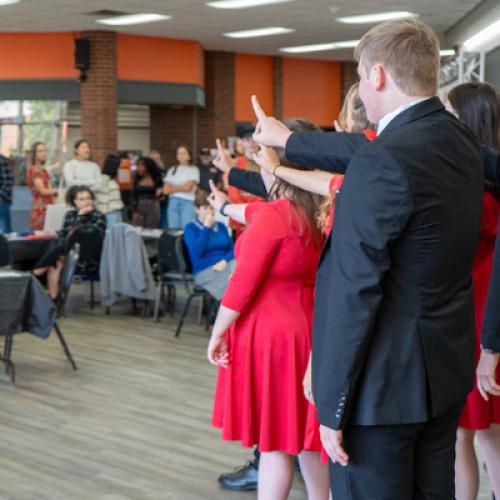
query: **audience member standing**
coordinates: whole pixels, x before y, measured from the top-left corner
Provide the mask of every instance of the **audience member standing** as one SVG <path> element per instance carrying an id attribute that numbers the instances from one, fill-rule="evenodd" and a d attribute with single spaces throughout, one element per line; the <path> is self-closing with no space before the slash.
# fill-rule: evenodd
<path id="1" fill-rule="evenodd" d="M 483 399 L 476 386 L 468 396 L 464 410 L 460 418 L 457 435 L 456 478 L 456 500 L 475 500 L 479 491 L 479 467 L 475 451 L 474 439 L 476 435 L 486 462 L 491 484 L 496 498 L 500 498 L 500 396 L 493 396 L 487 401 Z M 494 87 L 483 83 L 466 83 L 453 88 L 448 95 L 447 106 L 451 112 L 468 125 L 483 144 L 496 149 L 500 149 L 500 118 L 498 96 Z M 476 330 L 476 363 L 479 358 L 481 333 L 487 296 L 492 270 L 494 247 L 498 228 L 500 207 L 500 189 L 486 181 L 479 243 L 474 261 L 472 274 L 473 280 L 474 302 Z M 500 367 L 497 367 L 497 379 L 500 379 Z"/>
<path id="2" fill-rule="evenodd" d="M 211 193 L 209 182 L 212 181 L 214 182 L 216 186 L 220 187 L 222 180 L 222 172 L 213 165 L 210 150 L 210 148 L 206 147 L 202 147 L 200 150 L 199 159 L 197 163 L 197 167 L 199 168 L 200 174 L 199 188 L 207 193 Z"/>
<path id="3" fill-rule="evenodd" d="M 200 172 L 197 166 L 191 164 L 192 159 L 191 154 L 187 147 L 183 146 L 178 146 L 176 153 L 178 164 L 169 169 L 164 179 L 164 186 L 163 190 L 164 194 L 169 196 L 168 211 L 168 224 L 169 228 L 184 228 L 186 224 L 195 220 L 196 215 L 194 203 L 196 188 L 200 180 Z"/>
<path id="4" fill-rule="evenodd" d="M 122 213 L 124 205 L 122 200 L 120 188 L 116 180 L 121 160 L 117 155 L 108 155 L 105 160 L 101 177 L 101 187 L 100 191 L 96 193 L 96 205 L 98 210 L 106 215 L 107 225 L 108 230 L 116 224 L 122 222 Z"/>
<path id="5" fill-rule="evenodd" d="M 160 208 L 160 218 L 159 227 L 162 229 L 168 229 L 168 213 L 167 215 L 168 207 L 168 196 L 163 195 L 159 198 Z M 156 164 L 160 172 L 162 180 L 165 177 L 167 170 L 159 152 L 159 151 L 153 149 L 149 152 L 148 157 L 152 159 Z"/>
<path id="6" fill-rule="evenodd" d="M 90 145 L 86 140 L 80 139 L 75 143 L 74 150 L 75 158 L 66 163 L 63 170 L 65 185 L 68 188 L 75 185 L 88 187 L 94 192 L 100 191 L 101 183 L 101 171 L 98 164 L 90 160 L 91 154 Z"/>
<path id="7" fill-rule="evenodd" d="M 54 200 L 58 193 L 57 189 L 52 187 L 49 173 L 45 167 L 47 152 L 46 145 L 41 142 L 35 142 L 31 148 L 30 163 L 26 173 L 26 183 L 32 194 L 32 204 L 29 219 L 29 228 L 35 230 L 39 230 L 43 229 L 45 221 L 47 206 L 54 203 Z"/>
<path id="8" fill-rule="evenodd" d="M 137 160 L 137 172 L 135 173 L 133 185 L 133 201 L 132 224 L 150 229 L 154 229 L 158 228 L 160 217 L 160 206 L 159 199 L 162 195 L 162 185 L 160 172 L 155 162 L 147 157 Z"/>

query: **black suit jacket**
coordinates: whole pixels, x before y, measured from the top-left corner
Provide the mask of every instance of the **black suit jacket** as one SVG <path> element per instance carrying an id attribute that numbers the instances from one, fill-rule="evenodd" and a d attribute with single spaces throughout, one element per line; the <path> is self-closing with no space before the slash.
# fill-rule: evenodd
<path id="1" fill-rule="evenodd" d="M 364 134 L 340 133 L 326 133 L 304 132 L 291 134 L 286 146 L 286 155 L 289 159 L 302 165 L 340 173 L 345 173 L 348 163 L 356 151 L 368 142 Z M 481 345 L 496 352 L 500 352 L 500 230 L 496 242 L 493 268 L 484 319 L 481 341 Z M 481 146 L 481 154 L 483 161 L 484 177 L 495 184 L 500 186 L 500 152 L 486 146 Z"/>
<path id="2" fill-rule="evenodd" d="M 337 200 L 333 233 L 326 243 L 318 269 L 313 330 L 313 389 L 320 422 L 334 429 L 344 429 L 348 423 L 360 425 L 388 425 L 421 422 L 443 413 L 465 399 L 473 384 L 475 338 L 471 276 L 471 268 L 479 234 L 483 189 L 482 161 L 478 142 L 468 128 L 445 110 L 438 98 L 432 98 L 416 105 L 398 115 L 376 139 L 359 147 L 349 162 L 348 172 Z M 315 151 L 322 156 L 321 165 L 327 165 L 329 151 Z"/>
<path id="3" fill-rule="evenodd" d="M 229 173 L 228 181 L 230 185 L 243 190 L 260 197 L 265 198 L 267 197 L 267 191 L 264 183 L 259 173 L 252 171 L 248 171 L 234 166 Z"/>

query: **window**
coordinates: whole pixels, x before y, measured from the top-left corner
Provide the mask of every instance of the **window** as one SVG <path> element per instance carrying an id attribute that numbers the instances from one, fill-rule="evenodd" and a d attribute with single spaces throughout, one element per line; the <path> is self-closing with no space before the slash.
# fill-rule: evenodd
<path id="1" fill-rule="evenodd" d="M 67 103 L 62 101 L 0 101 L 0 153 L 10 159 L 13 165 L 16 184 L 25 184 L 25 174 L 29 161 L 29 155 L 32 144 L 38 141 L 46 143 L 48 152 L 47 165 L 56 164 L 60 159 L 62 151 L 66 149 L 66 137 L 67 127 L 64 121 Z"/>

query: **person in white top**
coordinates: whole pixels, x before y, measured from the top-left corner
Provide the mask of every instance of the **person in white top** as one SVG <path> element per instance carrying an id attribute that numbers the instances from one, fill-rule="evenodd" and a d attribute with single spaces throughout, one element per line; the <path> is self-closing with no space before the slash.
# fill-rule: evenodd
<path id="1" fill-rule="evenodd" d="M 74 150 L 75 158 L 69 161 L 65 164 L 63 172 L 65 184 L 67 188 L 76 185 L 89 187 L 93 192 L 99 191 L 101 187 L 101 171 L 99 166 L 97 163 L 90 161 L 90 146 L 87 141 L 80 139 L 75 143 Z"/>
<path id="2" fill-rule="evenodd" d="M 172 167 L 168 170 L 164 180 L 163 193 L 169 196 L 168 212 L 168 228 L 184 228 L 186 224 L 194 221 L 196 217 L 194 204 L 196 188 L 200 180 L 200 173 L 198 167 L 191 165 L 191 155 L 187 147 L 183 146 L 178 146 L 176 153 L 178 165 Z"/>

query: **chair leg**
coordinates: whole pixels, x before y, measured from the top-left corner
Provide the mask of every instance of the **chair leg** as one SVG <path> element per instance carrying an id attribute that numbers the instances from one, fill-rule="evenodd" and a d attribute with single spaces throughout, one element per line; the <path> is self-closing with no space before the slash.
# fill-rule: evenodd
<path id="1" fill-rule="evenodd" d="M 169 309 L 171 318 L 175 313 L 176 305 L 176 289 L 175 285 L 169 285 Z"/>
<path id="2" fill-rule="evenodd" d="M 200 297 L 200 301 L 198 309 L 198 316 L 197 321 L 198 319 L 198 325 L 201 325 L 202 321 L 203 311 L 205 300 L 205 295 L 201 295 Z"/>
<path id="3" fill-rule="evenodd" d="M 4 352 L 2 358 L 3 363 L 4 361 L 5 367 L 5 373 L 10 375 L 11 382 L 14 383 L 15 381 L 15 368 L 14 363 L 10 360 L 11 356 L 13 339 L 12 335 L 5 336 L 4 348 Z"/>
<path id="4" fill-rule="evenodd" d="M 67 345 L 60 329 L 57 323 L 55 321 L 54 326 L 55 330 L 67 358 L 73 368 L 73 370 L 77 370 L 77 367 L 75 362 Z"/>
<path id="5" fill-rule="evenodd" d="M 5 336 L 3 357 L 7 359 L 10 359 L 11 355 L 13 339 L 13 335 L 7 335 Z"/>
<path id="6" fill-rule="evenodd" d="M 93 309 L 94 309 L 95 304 L 94 289 L 94 282 L 92 279 L 90 282 L 90 308 Z"/>
<path id="7" fill-rule="evenodd" d="M 179 337 L 180 333 L 181 330 L 191 302 L 195 295 L 191 294 L 188 298 L 185 305 L 184 309 L 179 320 L 175 335 L 176 338 Z"/>
<path id="8" fill-rule="evenodd" d="M 164 286 L 165 285 L 161 282 L 160 281 L 157 288 L 157 292 L 155 302 L 154 314 L 153 319 L 154 323 L 158 323 L 158 316 L 162 293 Z"/>

